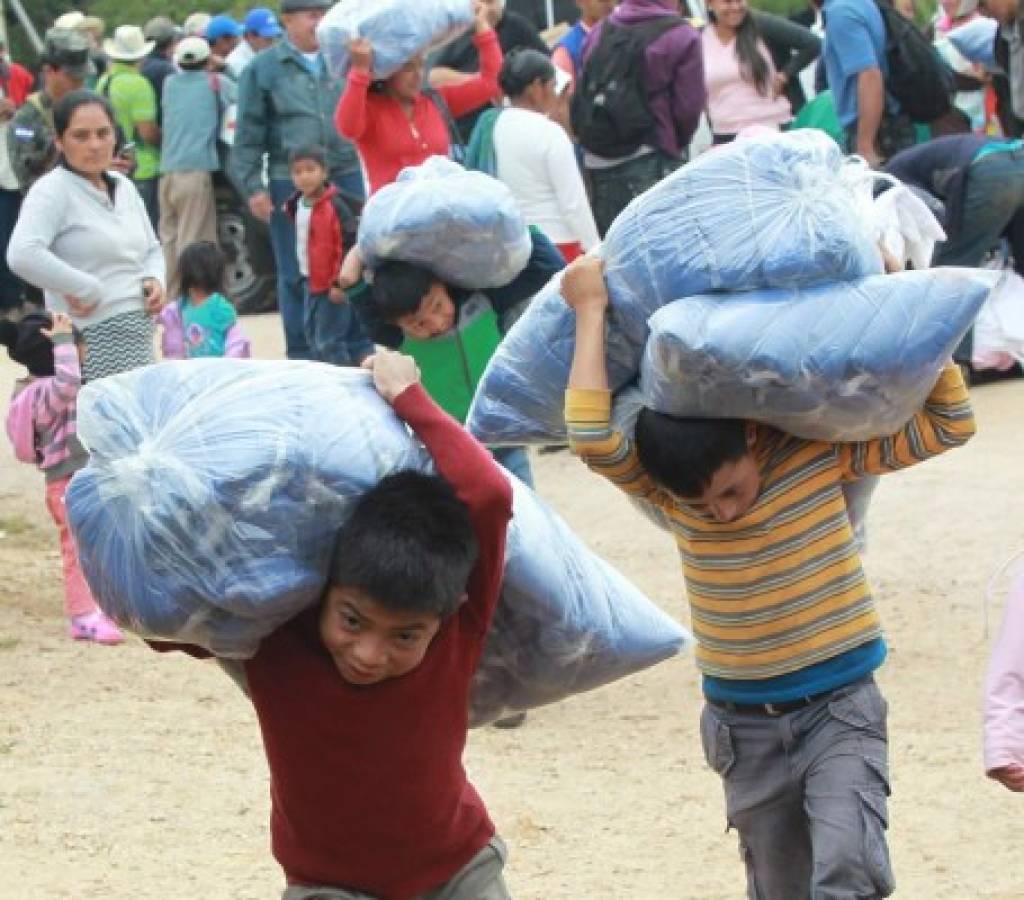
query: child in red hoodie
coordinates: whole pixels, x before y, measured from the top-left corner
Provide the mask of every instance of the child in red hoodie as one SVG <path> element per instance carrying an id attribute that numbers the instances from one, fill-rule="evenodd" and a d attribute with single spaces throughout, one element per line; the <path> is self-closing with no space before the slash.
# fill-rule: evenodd
<path id="1" fill-rule="evenodd" d="M 321 146 L 297 148 L 290 156 L 290 174 L 298 191 L 286 202 L 286 210 L 295 222 L 299 269 L 304 281 L 304 326 L 312 359 L 337 365 L 358 365 L 373 352 L 373 345 L 365 333 L 339 282 L 339 273 L 346 250 L 355 244 L 357 218 L 351 202 L 353 198 L 346 198 L 329 182 L 325 151 Z"/>

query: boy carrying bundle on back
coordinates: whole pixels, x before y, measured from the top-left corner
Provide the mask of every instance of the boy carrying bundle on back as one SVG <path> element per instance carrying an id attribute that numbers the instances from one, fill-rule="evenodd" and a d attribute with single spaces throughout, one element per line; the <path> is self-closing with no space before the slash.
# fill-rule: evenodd
<path id="1" fill-rule="evenodd" d="M 605 327 L 609 301 L 600 260 L 584 256 L 566 269 L 561 292 L 576 314 L 576 342 L 564 411 L 572 449 L 594 470 L 631 495 L 657 507 L 675 534 L 682 560 L 706 702 L 700 721 L 706 762 L 724 781 L 728 825 L 738 830 L 750 896 L 770 900 L 816 897 L 885 897 L 895 889 L 885 837 L 889 788 L 885 702 L 872 676 L 887 655 L 880 622 L 859 558 L 841 490 L 842 482 L 895 471 L 964 444 L 974 434 L 974 414 L 958 367 L 945 368 L 921 411 L 896 435 L 855 443 L 831 443 L 799 439 L 752 421 L 674 418 L 645 408 L 639 416 L 634 441 L 612 427 L 605 353 Z"/>
<path id="2" fill-rule="evenodd" d="M 361 497 L 337 538 L 328 587 L 320 607 L 303 612 L 265 639 L 254 657 L 243 664 L 248 690 L 259 720 L 271 776 L 273 852 L 289 881 L 284 900 L 500 900 L 509 897 L 501 875 L 506 851 L 462 765 L 469 720 L 469 691 L 497 604 L 503 573 L 506 530 L 512 513 L 511 484 L 485 450 L 425 394 L 412 359 L 384 351 L 368 360 L 378 391 L 425 444 L 440 474 L 433 476 L 407 470 L 389 476 Z M 197 656 L 209 655 L 196 647 L 154 643 L 154 649 L 182 649 Z"/>

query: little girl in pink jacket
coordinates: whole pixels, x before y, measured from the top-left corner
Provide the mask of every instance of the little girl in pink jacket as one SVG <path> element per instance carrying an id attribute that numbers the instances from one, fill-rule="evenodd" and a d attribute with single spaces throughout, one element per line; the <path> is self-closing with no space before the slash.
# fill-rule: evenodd
<path id="1" fill-rule="evenodd" d="M 1024 792 L 1024 566 L 1020 566 L 1006 604 L 1003 624 L 990 660 L 986 684 L 984 738 L 985 769 L 988 776 L 998 781 L 1012 791 Z"/>

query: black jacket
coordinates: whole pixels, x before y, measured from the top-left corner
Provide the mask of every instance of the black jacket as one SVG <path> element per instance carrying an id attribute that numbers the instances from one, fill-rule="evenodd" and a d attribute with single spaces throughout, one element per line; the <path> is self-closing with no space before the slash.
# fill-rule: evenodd
<path id="1" fill-rule="evenodd" d="M 799 76 L 800 72 L 818 58 L 821 52 L 821 39 L 807 28 L 783 17 L 757 11 L 751 11 L 754 21 L 763 40 L 770 53 L 776 70 L 787 76 L 786 95 L 795 116 L 805 104 L 806 98 Z"/>

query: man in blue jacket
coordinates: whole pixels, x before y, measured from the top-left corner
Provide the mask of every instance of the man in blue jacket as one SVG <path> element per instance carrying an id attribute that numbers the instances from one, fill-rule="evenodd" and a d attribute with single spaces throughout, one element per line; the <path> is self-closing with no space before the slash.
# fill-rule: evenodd
<path id="1" fill-rule="evenodd" d="M 303 323 L 303 301 L 297 257 L 294 223 L 284 212 L 283 205 L 294 190 L 288 169 L 289 152 L 301 146 L 324 146 L 331 180 L 340 190 L 359 198 L 365 193 L 356 149 L 339 135 L 333 125 L 334 110 L 345 83 L 328 75 L 315 31 L 331 0 L 283 0 L 281 20 L 287 35 L 279 43 L 259 54 L 243 71 L 239 84 L 236 135 L 231 157 L 232 175 L 246 197 L 253 216 L 270 223 L 271 240 L 277 269 L 278 303 L 284 326 L 288 358 L 309 358 Z M 268 162 L 267 182 L 264 178 L 264 154 Z"/>

